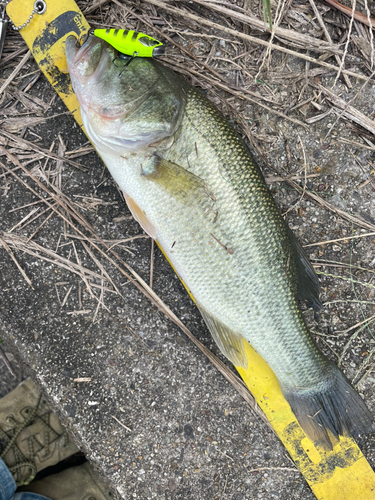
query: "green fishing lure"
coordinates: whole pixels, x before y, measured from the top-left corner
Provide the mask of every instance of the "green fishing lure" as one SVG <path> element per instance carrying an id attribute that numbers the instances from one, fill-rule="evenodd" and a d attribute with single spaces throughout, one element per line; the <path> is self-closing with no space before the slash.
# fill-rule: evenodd
<path id="1" fill-rule="evenodd" d="M 163 43 L 155 39 L 148 35 L 131 30 L 109 29 L 95 29 L 92 33 L 96 36 L 106 41 L 121 53 L 134 57 L 152 57 L 164 55 L 165 49 Z"/>

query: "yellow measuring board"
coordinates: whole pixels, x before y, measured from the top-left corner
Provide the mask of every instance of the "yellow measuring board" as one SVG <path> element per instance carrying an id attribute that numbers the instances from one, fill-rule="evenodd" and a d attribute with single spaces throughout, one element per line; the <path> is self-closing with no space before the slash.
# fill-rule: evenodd
<path id="1" fill-rule="evenodd" d="M 81 127 L 82 123 L 78 102 L 72 88 L 65 55 L 65 41 L 68 35 L 72 34 L 79 37 L 87 32 L 90 27 L 74 0 L 46 0 L 47 7 L 45 13 L 41 15 L 35 14 L 29 24 L 19 32 L 23 37 L 38 65 L 73 115 Z M 6 11 L 15 26 L 23 25 L 34 7 L 34 0 L 13 0 L 7 6 Z"/>
<path id="2" fill-rule="evenodd" d="M 292 458 L 319 500 L 370 500 L 375 499 L 375 474 L 354 440 L 343 436 L 332 451 L 324 451 L 316 448 L 304 433 L 283 396 L 276 378 L 273 372 L 257 352 L 246 342 L 246 350 L 248 362 L 248 369 L 237 368 L 241 376 L 267 417 Z"/>
<path id="3" fill-rule="evenodd" d="M 248 360 L 248 370 L 237 367 L 238 371 L 259 405 L 264 412 L 292 458 L 310 486 L 318 500 L 375 500 L 375 474 L 353 439 L 344 436 L 337 443 L 332 451 L 324 451 L 316 448 L 304 433 L 283 396 L 276 378 L 272 371 L 265 362 L 248 343 L 244 341 Z M 82 35 L 88 31 L 89 25 L 73 0 L 48 0 L 46 12 L 42 15 L 35 15 L 29 24 L 20 32 L 40 67 L 81 127 L 82 125 L 78 102 L 72 90 L 65 57 L 65 40 L 69 34 Z M 12 0 L 7 7 L 7 12 L 13 23 L 17 26 L 25 22 L 25 13 L 32 11 L 34 0 Z"/>

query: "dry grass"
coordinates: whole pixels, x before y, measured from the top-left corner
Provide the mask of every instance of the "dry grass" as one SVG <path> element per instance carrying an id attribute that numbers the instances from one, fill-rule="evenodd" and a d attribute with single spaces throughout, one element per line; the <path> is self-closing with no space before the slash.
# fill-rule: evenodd
<path id="1" fill-rule="evenodd" d="M 361 16 L 351 18 L 311 0 L 304 3 L 286 2 L 271 36 L 263 20 L 258 16 L 256 3 L 245 10 L 239 3 L 195 0 L 191 2 L 163 2 L 159 0 L 146 0 L 135 5 L 132 1 L 102 0 L 94 4 L 81 0 L 80 6 L 93 27 L 132 28 L 169 41 L 164 62 L 202 88 L 226 115 L 236 119 L 259 157 L 267 160 L 266 148 L 272 140 L 264 130 L 251 124 L 247 118 L 249 104 L 257 115 L 260 110 L 308 130 L 311 125 L 333 113 L 340 120 L 344 119 L 357 124 L 351 139 L 341 139 L 362 148 L 375 150 L 375 121 L 356 107 L 356 99 L 365 86 L 373 83 L 373 50 L 367 50 L 373 34 L 355 21 L 372 23 L 368 10 Z M 15 263 L 28 285 L 33 285 L 17 258 L 17 252 L 24 252 L 37 259 L 50 263 L 78 276 L 87 292 L 96 302 L 95 310 L 84 308 L 80 302 L 78 309 L 67 313 L 88 315 L 94 322 L 98 319 L 100 308 L 106 308 L 107 293 L 124 294 L 118 283 L 110 277 L 107 267 L 112 266 L 179 327 L 200 349 L 258 413 L 260 412 L 243 382 L 193 336 L 182 322 L 153 290 L 153 245 L 151 249 L 149 284 L 120 256 L 115 247 L 125 248 L 130 239 L 102 240 L 83 215 L 105 203 L 95 194 L 70 199 L 64 192 L 63 171 L 70 166 L 84 171 L 90 168 L 76 160 L 92 152 L 92 147 L 86 144 L 69 152 L 63 135 L 46 147 L 39 144 L 41 138 L 34 131 L 37 125 L 55 117 L 45 115 L 51 105 L 33 94 L 32 89 L 41 74 L 30 63 L 30 56 L 18 34 L 10 33 L 0 66 L 7 78 L 0 80 L 0 158 L 0 196 L 8 194 L 12 182 L 20 183 L 37 197 L 36 206 L 26 205 L 30 211 L 0 235 L 0 244 Z M 320 174 L 285 175 L 274 165 L 269 165 L 277 175 L 269 176 L 269 183 L 284 182 L 299 193 L 300 200 L 309 200 L 338 217 L 371 233 L 351 236 L 346 240 L 372 237 L 375 225 L 362 217 L 337 207 L 322 196 L 306 189 L 306 181 Z M 61 219 L 65 226 L 63 241 L 57 240 L 55 252 L 36 241 L 51 216 Z M 324 78 L 341 76 L 347 87 L 357 91 L 349 102 L 335 92 L 320 83 Z M 64 283 L 55 283 L 56 294 L 62 308 L 66 306 L 71 289 Z M 279 82 L 286 83 L 290 90 L 287 102 L 275 89 Z M 374 285 L 353 279 L 351 265 L 349 274 L 338 278 L 370 288 Z M 26 237 L 20 235 L 37 217 L 41 224 Z M 83 266 L 80 257 L 82 251 L 90 259 L 96 271 Z M 320 246 L 340 241 L 345 238 L 331 238 L 313 243 Z M 341 362 L 355 337 L 350 337 L 341 354 Z M 369 371 L 370 362 L 367 357 L 363 362 L 362 371 Z M 68 244 L 71 251 L 68 258 L 62 254 Z M 362 324 L 357 322 L 354 335 L 358 335 Z M 363 324 L 367 327 L 373 319 L 368 317 Z M 304 61 L 302 69 L 297 61 Z M 147 237 L 139 234 L 134 239 Z"/>

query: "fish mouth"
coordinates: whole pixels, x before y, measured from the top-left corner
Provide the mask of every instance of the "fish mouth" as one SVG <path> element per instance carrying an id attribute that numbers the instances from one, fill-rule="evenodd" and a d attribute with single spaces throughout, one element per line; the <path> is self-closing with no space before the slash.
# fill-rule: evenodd
<path id="1" fill-rule="evenodd" d="M 72 35 L 69 35 L 66 40 L 65 42 L 66 50 L 66 55 L 68 62 L 69 66 L 71 66 L 76 55 L 80 47 L 79 43 L 78 42 L 78 38 Z"/>
<path id="2" fill-rule="evenodd" d="M 87 35 L 81 46 L 78 39 L 74 35 L 69 35 L 66 40 L 66 54 L 68 65 L 70 71 L 74 68 L 80 72 L 82 76 L 91 76 L 96 70 L 101 59 L 103 48 L 105 42 L 99 38 L 91 35 Z"/>

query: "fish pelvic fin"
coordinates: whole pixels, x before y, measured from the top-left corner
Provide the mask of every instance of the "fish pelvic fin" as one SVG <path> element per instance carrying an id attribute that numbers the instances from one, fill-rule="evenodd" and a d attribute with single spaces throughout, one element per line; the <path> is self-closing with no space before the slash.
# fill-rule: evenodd
<path id="1" fill-rule="evenodd" d="M 375 431 L 372 421 L 372 416 L 361 397 L 354 389 L 341 371 L 334 365 L 330 363 L 326 379 L 316 388 L 303 389 L 299 388 L 291 389 L 282 389 L 284 395 L 302 428 L 308 437 L 316 444 L 327 450 L 332 450 L 340 435 L 349 435 L 356 439 L 360 436 Z"/>
<path id="2" fill-rule="evenodd" d="M 124 196 L 129 209 L 136 221 L 140 224 L 142 228 L 151 238 L 156 239 L 156 231 L 154 227 L 148 219 L 146 215 L 140 208 L 133 199 L 129 196 L 123 191 Z"/>
<path id="3" fill-rule="evenodd" d="M 198 307 L 207 326 L 213 338 L 221 351 L 235 366 L 239 366 L 247 370 L 248 363 L 242 336 L 239 334 L 233 331 L 198 305 Z"/>
<path id="4" fill-rule="evenodd" d="M 321 308 L 322 304 L 320 300 L 320 285 L 319 280 L 312 265 L 309 260 L 303 248 L 294 233 L 288 228 L 288 232 L 292 250 L 292 253 L 296 268 L 298 284 L 298 291 L 297 296 L 299 300 L 304 301 L 315 310 L 317 311 Z"/>

